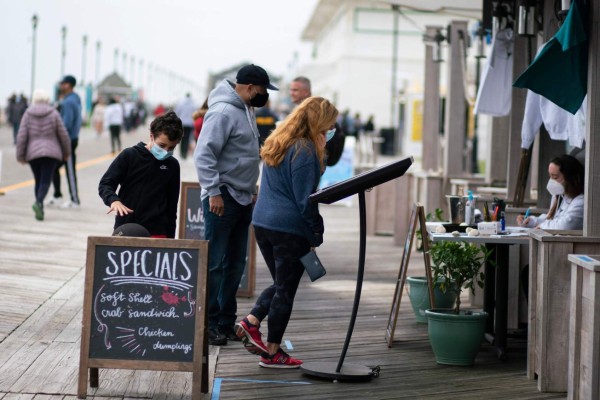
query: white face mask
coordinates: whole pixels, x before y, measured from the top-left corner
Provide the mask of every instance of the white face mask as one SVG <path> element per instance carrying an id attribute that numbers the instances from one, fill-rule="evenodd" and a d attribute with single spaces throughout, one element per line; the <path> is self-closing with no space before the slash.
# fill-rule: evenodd
<path id="1" fill-rule="evenodd" d="M 561 183 L 554 179 L 549 179 L 547 186 L 547 189 L 550 194 L 554 196 L 559 195 L 563 195 L 565 191 L 565 188 Z"/>

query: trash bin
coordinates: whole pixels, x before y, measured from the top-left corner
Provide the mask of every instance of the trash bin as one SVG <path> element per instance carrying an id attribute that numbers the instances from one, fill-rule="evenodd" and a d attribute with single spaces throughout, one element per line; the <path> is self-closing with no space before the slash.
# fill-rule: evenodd
<path id="1" fill-rule="evenodd" d="M 396 154 L 396 150 L 395 129 L 393 128 L 380 128 L 380 136 L 383 140 L 380 146 L 381 152 L 379 154 L 392 156 Z"/>

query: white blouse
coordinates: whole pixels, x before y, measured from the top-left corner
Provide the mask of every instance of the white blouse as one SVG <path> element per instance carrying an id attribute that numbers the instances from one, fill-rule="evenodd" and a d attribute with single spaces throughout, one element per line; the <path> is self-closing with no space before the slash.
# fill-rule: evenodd
<path id="1" fill-rule="evenodd" d="M 555 214 L 553 219 L 547 219 L 547 214 L 543 214 L 537 217 L 530 217 L 527 227 L 538 227 L 542 229 L 567 230 L 579 230 L 583 229 L 584 199 L 584 195 L 581 194 L 572 199 L 566 195 L 562 196 L 562 201 L 558 209 Z M 553 202 L 558 198 L 559 197 L 554 197 Z"/>

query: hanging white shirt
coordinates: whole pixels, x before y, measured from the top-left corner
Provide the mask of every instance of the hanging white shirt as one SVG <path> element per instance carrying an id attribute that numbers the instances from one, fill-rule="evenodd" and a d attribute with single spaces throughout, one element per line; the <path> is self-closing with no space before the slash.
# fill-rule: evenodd
<path id="1" fill-rule="evenodd" d="M 513 66 L 514 33 L 511 27 L 496 31 L 482 74 L 482 78 L 477 95 L 474 111 L 477 114 L 485 114 L 493 116 L 505 116 L 509 114 L 511 109 Z"/>
<path id="2" fill-rule="evenodd" d="M 581 149 L 585 138 L 585 109 L 587 102 L 587 95 L 580 108 L 575 115 L 563 109 L 544 97 L 529 90 L 528 89 L 527 94 L 521 135 L 522 139 L 521 147 L 525 149 L 531 146 L 540 127 L 543 124 L 552 140 L 568 140 L 570 145 Z"/>
<path id="3" fill-rule="evenodd" d="M 543 124 L 552 140 L 568 140 L 570 145 L 575 147 L 582 148 L 585 137 L 585 110 L 587 102 L 587 95 L 584 99 L 577 113 L 574 115 L 560 107 L 546 98 L 528 89 L 527 94 L 521 135 L 522 139 L 521 147 L 527 149 L 531 146 L 539 129 Z M 545 46 L 547 42 L 539 47 L 536 57 Z"/>

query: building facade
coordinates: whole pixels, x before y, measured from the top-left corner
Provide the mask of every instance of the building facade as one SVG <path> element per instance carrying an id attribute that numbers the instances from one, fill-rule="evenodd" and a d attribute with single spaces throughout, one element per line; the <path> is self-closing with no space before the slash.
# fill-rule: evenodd
<path id="1" fill-rule="evenodd" d="M 470 0 L 435 1 L 431 0 L 411 1 L 394 0 L 386 1 L 354 0 L 320 0 L 302 34 L 302 39 L 313 43 L 312 61 L 300 67 L 298 72 L 311 80 L 313 94 L 329 98 L 342 110 L 349 110 L 352 115 L 359 112 L 363 121 L 372 114 L 377 128 L 393 128 L 396 132 L 396 149 L 404 153 L 420 153 L 420 125 L 424 72 L 424 39 L 425 27 L 431 25 L 445 27 L 453 20 L 465 20 L 473 22 L 481 18 L 482 2 Z M 442 65 L 441 93 L 444 92 L 445 69 Z"/>

